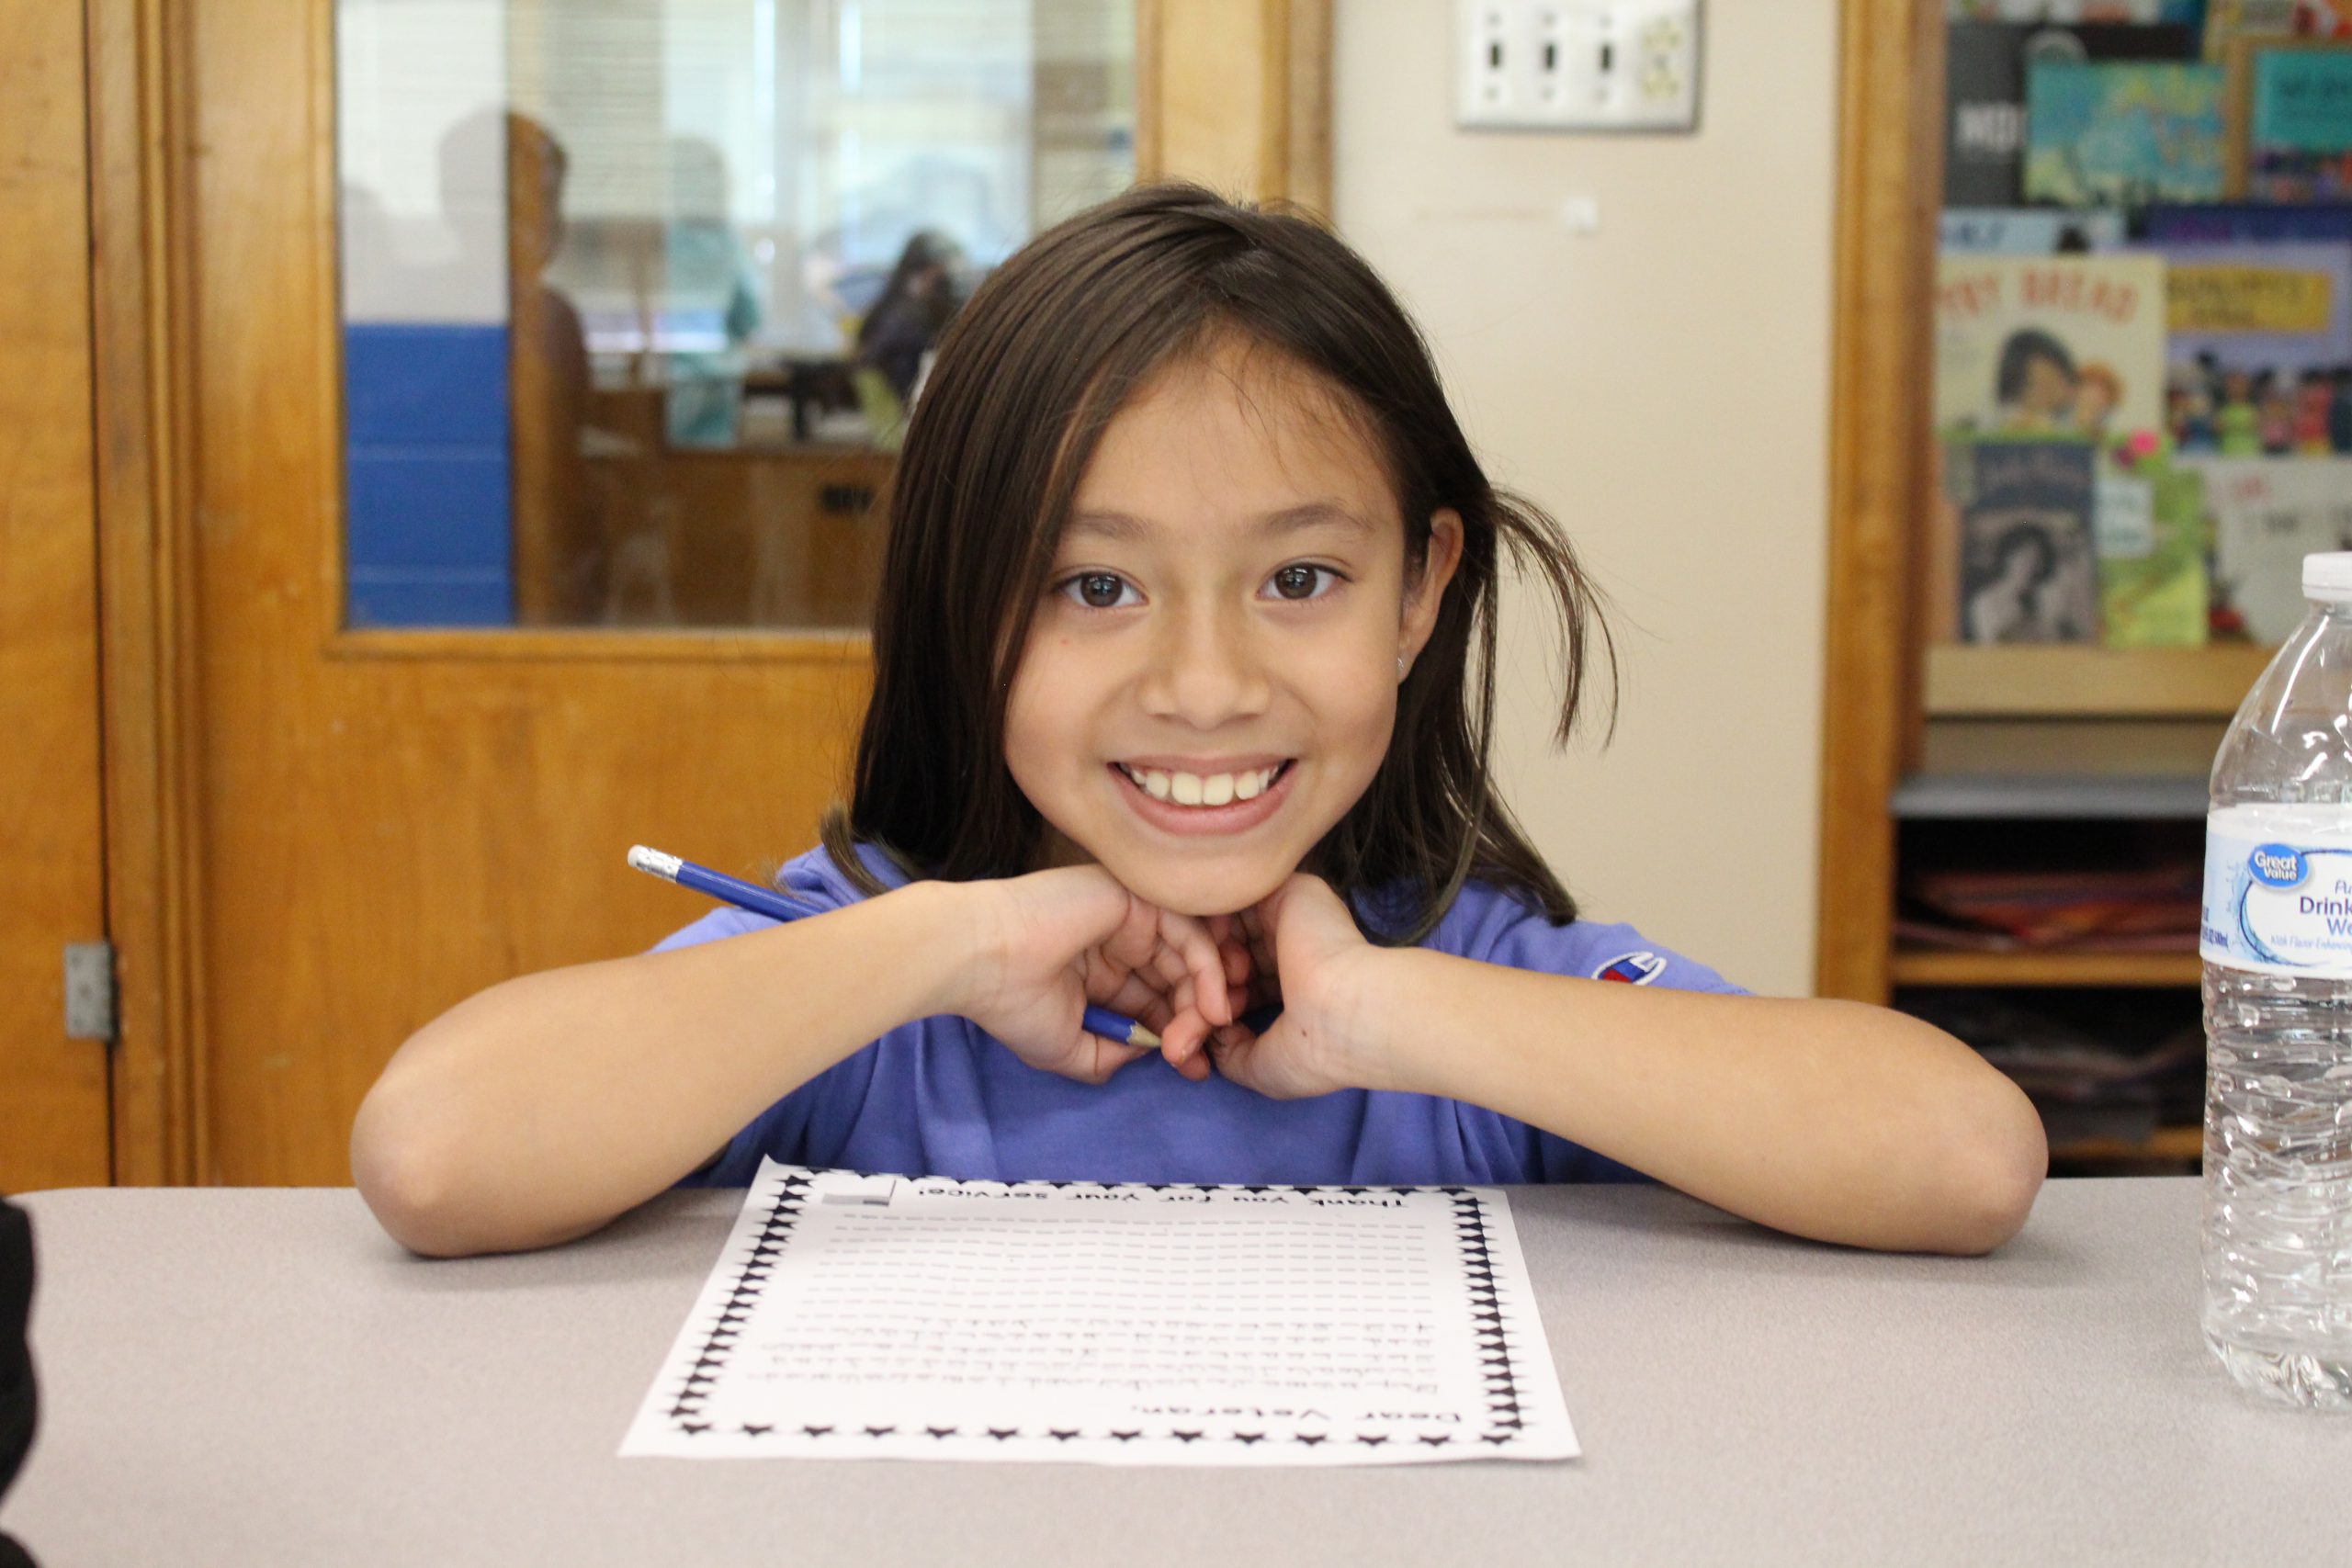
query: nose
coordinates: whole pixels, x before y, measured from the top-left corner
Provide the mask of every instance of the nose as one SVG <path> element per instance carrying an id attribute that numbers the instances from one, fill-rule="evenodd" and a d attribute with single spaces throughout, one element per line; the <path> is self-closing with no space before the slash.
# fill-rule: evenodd
<path id="1" fill-rule="evenodd" d="M 1270 704 L 1271 685 L 1262 652 L 1246 614 L 1203 604 L 1189 613 L 1165 616 L 1142 686 L 1143 705 L 1152 716 L 1171 718 L 1196 729 L 1210 730 L 1238 719 L 1261 716 Z"/>

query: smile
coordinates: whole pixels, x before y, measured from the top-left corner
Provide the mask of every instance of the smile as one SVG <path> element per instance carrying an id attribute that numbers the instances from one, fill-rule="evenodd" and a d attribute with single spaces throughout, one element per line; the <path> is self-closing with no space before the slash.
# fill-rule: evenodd
<path id="1" fill-rule="evenodd" d="M 1296 761 L 1295 758 L 1269 766 L 1204 773 L 1118 762 L 1109 767 L 1125 784 L 1120 795 L 1147 821 L 1169 832 L 1182 834 L 1241 832 L 1272 816 L 1287 795 Z"/>
<path id="2" fill-rule="evenodd" d="M 1273 766 L 1234 773 L 1202 773 L 1139 768 L 1124 763 L 1112 764 L 1153 799 L 1183 807 L 1220 807 L 1237 800 L 1250 801 L 1271 786 L 1293 763 L 1289 760 Z"/>

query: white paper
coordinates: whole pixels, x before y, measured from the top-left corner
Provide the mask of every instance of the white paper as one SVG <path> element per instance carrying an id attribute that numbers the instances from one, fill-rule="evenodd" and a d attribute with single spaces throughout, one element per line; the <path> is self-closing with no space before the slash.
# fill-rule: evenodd
<path id="1" fill-rule="evenodd" d="M 720 1258 L 621 1446 L 623 1455 L 970 1460 L 1183 1465 L 1358 1464 L 1578 1455 L 1503 1191 L 1487 1187 L 1273 1187 L 978 1182 L 823 1172 L 764 1162 Z"/>

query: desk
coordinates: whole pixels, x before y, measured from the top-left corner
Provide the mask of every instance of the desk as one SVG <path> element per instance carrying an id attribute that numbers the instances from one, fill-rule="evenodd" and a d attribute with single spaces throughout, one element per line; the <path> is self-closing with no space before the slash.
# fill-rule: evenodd
<path id="1" fill-rule="evenodd" d="M 873 1461 L 618 1460 L 616 1447 L 726 1236 L 740 1194 L 673 1194 L 582 1244 L 535 1256 L 425 1264 L 398 1251 L 348 1190 L 75 1190 L 31 1196 L 41 1275 L 34 1327 L 45 1424 L 3 1517 L 47 1568 L 412 1564 L 1109 1564 L 1626 1563 L 2312 1563 L 2345 1562 L 2344 1481 L 2352 1474 L 2352 1421 L 2269 1410 L 2232 1386 L 2198 1338 L 2198 1185 L 2194 1179 L 2053 1182 L 2022 1235 L 1988 1259 L 1872 1255 L 1785 1239 L 1658 1188 L 1515 1189 L 1511 1202 L 1585 1459 L 1345 1470 L 1180 1471 Z"/>

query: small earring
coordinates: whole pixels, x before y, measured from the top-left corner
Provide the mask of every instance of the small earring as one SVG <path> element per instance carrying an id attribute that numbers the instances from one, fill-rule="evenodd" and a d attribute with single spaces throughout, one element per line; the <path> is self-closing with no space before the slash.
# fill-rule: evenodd
<path id="1" fill-rule="evenodd" d="M 1408 660 L 1407 656 L 1400 651 L 1396 662 L 1396 670 L 1397 677 L 1400 682 L 1407 677 L 1408 671 Z"/>

